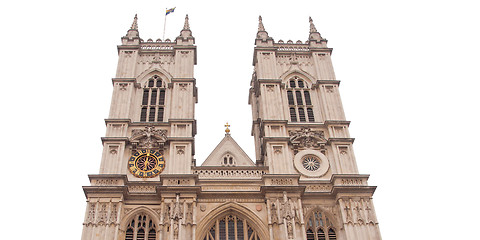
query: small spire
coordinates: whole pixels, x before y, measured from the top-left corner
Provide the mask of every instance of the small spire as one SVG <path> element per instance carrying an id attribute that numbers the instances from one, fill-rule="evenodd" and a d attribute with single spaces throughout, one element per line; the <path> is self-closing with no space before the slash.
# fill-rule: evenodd
<path id="1" fill-rule="evenodd" d="M 228 136 L 230 133 L 230 128 L 229 130 L 230 124 L 229 126 L 228 121 L 224 126 L 226 127 L 225 132 Z"/>
<path id="2" fill-rule="evenodd" d="M 265 31 L 264 25 L 263 24 L 261 14 L 259 17 L 259 22 L 258 31 Z"/>
<path id="3" fill-rule="evenodd" d="M 317 31 L 317 30 L 315 26 L 311 17 L 309 17 L 310 27 L 310 33 L 318 32 Z"/>
<path id="4" fill-rule="evenodd" d="M 137 14 L 135 14 L 134 20 L 131 27 L 132 30 L 138 30 L 137 18 Z"/>
<path id="5" fill-rule="evenodd" d="M 185 18 L 185 21 L 183 30 L 190 30 L 189 23 L 188 13 Z"/>

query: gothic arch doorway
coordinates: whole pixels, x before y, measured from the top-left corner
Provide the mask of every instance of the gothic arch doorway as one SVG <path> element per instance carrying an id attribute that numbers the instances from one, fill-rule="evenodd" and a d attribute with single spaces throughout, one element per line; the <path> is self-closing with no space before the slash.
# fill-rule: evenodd
<path id="1" fill-rule="evenodd" d="M 203 221 L 199 224 L 197 240 L 220 240 L 225 239 L 248 240 L 263 240 L 267 239 L 267 232 L 263 222 L 251 211 L 247 208 L 236 203 L 228 203 L 218 207 L 205 216 Z"/>

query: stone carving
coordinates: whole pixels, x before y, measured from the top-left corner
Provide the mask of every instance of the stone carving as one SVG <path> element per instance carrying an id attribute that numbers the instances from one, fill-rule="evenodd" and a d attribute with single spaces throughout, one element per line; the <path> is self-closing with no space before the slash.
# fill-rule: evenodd
<path id="1" fill-rule="evenodd" d="M 324 132 L 322 131 L 316 131 L 312 130 L 309 128 L 304 127 L 300 130 L 294 131 L 289 131 L 290 138 L 290 142 L 293 146 L 296 154 L 299 150 L 314 148 L 312 149 L 325 149 L 325 145 L 327 141 L 325 137 L 324 136 Z"/>
<path id="2" fill-rule="evenodd" d="M 282 146 L 273 146 L 274 152 L 276 154 L 281 154 L 282 152 Z"/>
<path id="3" fill-rule="evenodd" d="M 344 219 L 344 223 L 348 223 L 357 224 L 361 225 L 370 223 L 375 224 L 377 223 L 372 207 L 370 199 L 362 199 L 356 200 L 350 199 L 346 200 L 340 199 L 340 206 L 344 205 L 343 206 Z"/>
<path id="4" fill-rule="evenodd" d="M 119 184 L 119 180 L 117 179 L 98 179 L 96 180 L 95 181 L 95 185 L 98 186 L 102 186 L 117 185 Z"/>
<path id="5" fill-rule="evenodd" d="M 160 129 L 156 129 L 152 126 L 146 126 L 145 129 L 136 129 L 132 130 L 132 135 L 130 139 L 130 142 L 132 146 L 132 150 L 136 151 L 138 149 L 159 149 L 157 150 L 163 149 L 165 141 L 167 141 L 166 130 Z"/>
<path id="6" fill-rule="evenodd" d="M 289 239 L 293 239 L 293 230 L 292 221 L 287 221 L 287 231 Z"/>
<path id="7" fill-rule="evenodd" d="M 186 91 L 187 89 L 188 84 L 186 83 L 179 83 L 179 87 L 181 91 Z"/>
<path id="8" fill-rule="evenodd" d="M 206 209 L 206 205 L 202 205 L 204 204 L 200 205 L 200 209 L 203 213 Z"/>
<path id="9" fill-rule="evenodd" d="M 293 185 L 293 179 L 289 178 L 288 179 L 282 178 L 274 178 L 276 179 L 271 179 L 271 184 L 274 185 Z"/>
<path id="10" fill-rule="evenodd" d="M 266 86 L 268 92 L 273 92 L 274 90 L 275 85 L 269 84 L 267 85 Z"/>
<path id="11" fill-rule="evenodd" d="M 198 175 L 199 179 L 221 178 L 252 178 L 257 179 L 261 178 L 263 174 L 266 174 L 266 171 L 262 170 L 195 170 L 194 173 Z"/>
<path id="12" fill-rule="evenodd" d="M 177 155 L 183 155 L 185 152 L 185 146 L 178 146 L 176 147 L 177 151 Z"/>
<path id="13" fill-rule="evenodd" d="M 118 204 L 114 203 L 111 205 L 110 212 L 108 219 L 107 224 L 115 224 L 117 220 L 117 205 Z"/>
<path id="14" fill-rule="evenodd" d="M 342 179 L 341 182 L 342 185 L 364 185 L 362 179 Z"/>
<path id="15" fill-rule="evenodd" d="M 306 186 L 306 192 L 330 192 L 332 188 L 332 185 L 310 185 Z"/>
<path id="16" fill-rule="evenodd" d="M 170 218 L 173 220 L 173 227 L 172 225 L 174 235 L 174 239 L 178 239 L 179 226 L 179 222 L 182 218 L 182 216 L 183 216 L 179 198 L 179 194 L 177 194 L 175 203 L 171 203 L 173 204 L 173 209 L 172 209 Z"/>
<path id="17" fill-rule="evenodd" d="M 128 89 L 127 88 L 128 84 L 126 83 L 121 83 L 119 84 L 120 90 L 124 91 Z"/>
<path id="18" fill-rule="evenodd" d="M 372 204 L 373 203 L 369 200 L 365 201 L 366 207 L 365 209 L 367 213 L 367 223 L 373 223 L 373 224 L 377 223 L 377 219 L 376 219 Z"/>
<path id="19" fill-rule="evenodd" d="M 97 219 L 97 223 L 101 225 L 105 224 L 107 221 L 107 211 L 106 207 L 107 209 L 106 203 L 102 203 L 101 206 L 101 208 Z"/>
<path id="20" fill-rule="evenodd" d="M 292 204 L 291 199 L 288 199 L 286 192 L 283 192 L 283 202 L 281 205 L 281 214 L 283 219 L 284 217 L 287 221 L 292 219 L 294 217 L 294 213 Z"/>
<path id="21" fill-rule="evenodd" d="M 148 186 L 138 185 L 134 185 L 132 186 L 128 186 L 128 191 L 131 193 L 155 193 L 156 191 L 155 186 Z"/>
<path id="22" fill-rule="evenodd" d="M 278 216 L 277 206 L 276 203 L 272 203 L 271 208 L 271 222 L 274 223 L 279 223 Z"/>
<path id="23" fill-rule="evenodd" d="M 153 63 L 168 64 L 174 64 L 174 59 L 173 55 L 169 54 L 162 54 L 157 53 L 153 54 L 143 54 L 139 56 L 137 64 L 145 64 L 149 63 L 149 64 Z M 152 44 L 153 45 L 143 46 L 140 48 L 147 50 L 170 50 L 174 48 L 171 46 L 160 45 Z"/>
<path id="24" fill-rule="evenodd" d="M 193 224 L 193 205 L 192 203 L 188 203 L 186 207 L 185 220 L 185 224 Z"/>
<path id="25" fill-rule="evenodd" d="M 169 179 L 164 182 L 164 185 L 170 186 L 175 185 L 190 185 L 190 179 Z"/>
<path id="26" fill-rule="evenodd" d="M 89 205 L 89 209 L 88 216 L 86 222 L 86 224 L 90 224 L 94 223 L 95 217 L 95 203 L 90 203 Z"/>

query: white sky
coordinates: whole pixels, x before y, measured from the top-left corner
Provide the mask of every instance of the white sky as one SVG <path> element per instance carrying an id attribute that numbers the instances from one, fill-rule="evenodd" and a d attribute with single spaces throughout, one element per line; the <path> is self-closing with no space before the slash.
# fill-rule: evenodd
<path id="1" fill-rule="evenodd" d="M 81 186 L 89 184 L 87 175 L 99 173 L 102 146 L 100 139 L 105 133 L 104 119 L 108 114 L 117 59 L 117 46 L 138 12 L 140 35 L 144 40 L 162 38 L 165 7 L 178 7 L 167 19 L 166 37 L 173 40 L 182 29 L 185 14 L 189 14 L 191 28 L 198 47 L 198 62 L 195 73 L 200 100 L 196 107 L 198 134 L 196 138 L 196 153 L 197 165 L 201 163 L 224 136 L 224 122 L 231 123 L 232 136 L 254 160 L 253 139 L 250 135 L 251 113 L 247 101 L 258 15 L 262 15 L 266 31 L 276 40 L 306 40 L 308 36 L 308 16 L 312 17 L 319 32 L 329 40 L 328 46 L 333 48 L 333 62 L 337 77 L 342 82 L 340 88 L 347 119 L 352 121 L 350 135 L 356 138 L 354 146 L 360 173 L 372 174 L 369 183 L 378 186 L 374 199 L 383 239 L 450 239 L 478 239 L 479 156 L 478 151 L 480 129 L 479 98 L 480 15 L 476 1 L 264 1 L 89 1 L 46 1 L 4 1 L 0 3 L 1 85 L 0 90 L 3 166 L 2 181 L 0 230 L 4 239 L 80 239 L 85 208 L 85 198 Z"/>

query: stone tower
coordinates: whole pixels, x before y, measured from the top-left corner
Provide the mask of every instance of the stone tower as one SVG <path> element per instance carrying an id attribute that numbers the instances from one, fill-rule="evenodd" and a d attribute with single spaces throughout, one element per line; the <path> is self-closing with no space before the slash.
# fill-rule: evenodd
<path id="1" fill-rule="evenodd" d="M 260 17 L 253 58 L 254 71 L 250 84 L 249 100 L 253 115 L 252 134 L 255 140 L 255 162 L 248 156 L 233 138 L 227 125 L 225 136 L 200 167 L 193 160 L 195 128 L 194 109 L 197 95 L 193 70 L 196 60 L 196 48 L 187 15 L 184 27 L 173 43 L 169 40 L 143 41 L 138 35 L 137 16 L 118 49 L 119 57 L 117 73 L 113 81 L 113 94 L 106 135 L 102 140 L 104 147 L 99 175 L 89 175 L 91 186 L 84 186 L 87 202 L 82 240 L 176 240 L 180 239 L 209 240 L 227 239 L 246 240 L 285 240 L 290 239 L 313 240 L 381 240 L 372 200 L 375 188 L 367 183 L 368 175 L 358 173 L 348 129 L 349 123 L 345 118 L 330 56 L 332 51 L 316 29 L 311 18 L 309 38 L 306 42 L 276 42 L 267 34 Z"/>

